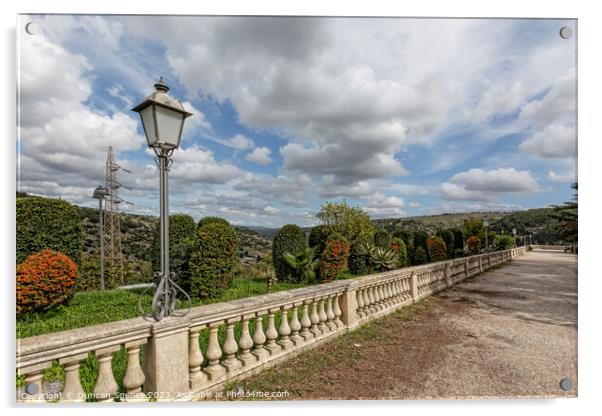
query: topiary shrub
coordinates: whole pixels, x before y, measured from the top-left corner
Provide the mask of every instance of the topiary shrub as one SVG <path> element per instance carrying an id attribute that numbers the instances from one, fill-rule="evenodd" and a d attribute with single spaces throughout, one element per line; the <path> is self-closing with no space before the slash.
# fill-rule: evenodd
<path id="1" fill-rule="evenodd" d="M 230 223 L 225 219 L 220 217 L 212 216 L 206 216 L 208 217 L 201 218 L 197 224 L 197 228 L 201 228 L 205 225 L 212 223 L 220 223 L 225 225 L 230 226 Z"/>
<path id="2" fill-rule="evenodd" d="M 479 238 L 475 236 L 472 236 L 467 239 L 466 243 L 467 247 L 467 251 L 469 255 L 475 255 L 480 253 L 481 246 L 481 242 Z"/>
<path id="3" fill-rule="evenodd" d="M 377 248 L 387 249 L 388 251 L 390 244 L 391 240 L 391 236 L 386 230 L 382 229 L 377 229 L 374 234 L 374 243 Z"/>
<path id="4" fill-rule="evenodd" d="M 491 245 L 494 251 L 499 251 L 508 249 L 513 248 L 514 244 L 514 240 L 513 236 L 505 234 L 499 234 L 501 235 L 496 235 L 494 239 L 492 240 Z"/>
<path id="5" fill-rule="evenodd" d="M 46 249 L 38 253 L 33 254 L 17 267 L 16 274 L 16 314 L 45 310 L 62 303 L 66 303 L 71 298 L 72 292 L 71 288 L 77 283 L 77 265 L 66 255 L 57 251 Z"/>
<path id="6" fill-rule="evenodd" d="M 284 252 L 297 253 L 305 250 L 308 246 L 304 232 L 296 225 L 290 224 L 282 227 L 275 235 L 273 239 L 272 250 L 273 263 L 276 274 L 279 281 L 299 282 L 302 276 L 288 263 L 284 257 Z"/>
<path id="7" fill-rule="evenodd" d="M 326 247 L 326 242 L 332 233 L 332 227 L 325 225 L 319 225 L 312 228 L 309 235 L 308 239 L 308 243 L 309 247 L 315 247 L 316 253 L 316 258 L 320 258 L 322 253 Z"/>
<path id="8" fill-rule="evenodd" d="M 428 262 L 428 259 L 426 251 L 422 246 L 420 246 L 415 250 L 414 257 L 414 264 L 416 265 L 420 265 Z"/>
<path id="9" fill-rule="evenodd" d="M 407 253 L 406 246 L 403 240 L 399 238 L 393 237 L 390 243 L 390 250 L 394 253 L 395 257 L 395 267 L 398 268 L 405 267 L 407 264 Z"/>
<path id="10" fill-rule="evenodd" d="M 446 245 L 444 241 L 441 237 L 430 237 L 427 241 L 427 245 L 429 252 L 429 256 L 432 261 L 440 261 L 445 260 L 447 256 Z"/>
<path id="11" fill-rule="evenodd" d="M 322 255 L 320 266 L 320 278 L 322 282 L 329 282 L 337 279 L 346 266 L 350 250 L 350 246 L 347 240 L 343 236 L 337 235 L 333 235 L 327 240 L 325 249 Z"/>
<path id="12" fill-rule="evenodd" d="M 367 252 L 365 245 L 366 243 L 357 242 L 351 245 L 348 260 L 348 267 L 351 273 L 357 275 L 362 275 L 370 272 L 370 252 Z"/>
<path id="13" fill-rule="evenodd" d="M 197 234 L 197 227 L 192 217 L 186 214 L 175 214 L 169 216 L 169 245 L 170 271 L 174 272 L 176 276 L 176 282 L 187 288 L 190 280 L 189 260 L 195 247 L 195 241 Z M 153 272 L 159 272 L 161 263 L 160 242 L 160 224 L 157 224 L 153 238 L 151 259 Z M 204 224 L 217 223 L 225 224 L 221 221 L 209 221 Z M 218 218 L 216 217 L 206 217 L 209 218 Z M 225 225 L 229 226 L 226 221 Z"/>
<path id="14" fill-rule="evenodd" d="M 452 254 L 454 251 L 454 242 L 455 240 L 453 231 L 450 229 L 442 229 L 437 232 L 437 236 L 441 237 L 445 243 L 446 251 L 448 254 Z"/>
<path id="15" fill-rule="evenodd" d="M 454 236 L 454 253 L 457 253 L 460 249 L 464 254 L 464 236 L 462 230 L 458 228 L 452 228 L 451 231 L 453 232 Z"/>
<path id="16" fill-rule="evenodd" d="M 64 200 L 34 197 L 26 197 L 16 199 L 16 261 L 18 265 L 32 254 L 37 253 L 45 249 L 50 249 L 63 253 L 78 264 L 82 250 L 82 228 L 76 208 Z"/>
<path id="17" fill-rule="evenodd" d="M 238 263 L 236 255 L 238 243 L 238 238 L 233 228 L 220 222 L 213 222 L 200 227 L 197 231 L 197 237 L 189 261 L 189 294 L 197 298 L 216 297 L 231 285 Z"/>

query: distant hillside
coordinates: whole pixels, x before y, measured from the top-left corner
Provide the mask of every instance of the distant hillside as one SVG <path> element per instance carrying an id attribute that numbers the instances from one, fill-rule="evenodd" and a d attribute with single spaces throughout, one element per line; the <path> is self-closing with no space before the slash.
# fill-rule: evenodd
<path id="1" fill-rule="evenodd" d="M 473 218 L 478 218 L 491 224 L 499 220 L 509 214 L 506 212 L 473 212 L 469 213 L 454 213 L 422 216 L 408 217 L 393 219 L 382 219 L 372 220 L 377 228 L 383 228 L 392 232 L 395 228 L 401 227 L 412 230 L 422 230 L 433 233 L 442 228 L 460 227 L 466 219 Z"/>

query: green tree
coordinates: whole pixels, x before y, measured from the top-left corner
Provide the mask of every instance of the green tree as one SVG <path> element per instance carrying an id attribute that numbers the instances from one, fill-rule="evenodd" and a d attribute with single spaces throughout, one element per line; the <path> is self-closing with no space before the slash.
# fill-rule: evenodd
<path id="1" fill-rule="evenodd" d="M 573 197 L 573 201 L 566 202 L 562 205 L 553 207 L 553 217 L 556 222 L 556 228 L 560 237 L 564 242 L 575 243 L 578 241 L 578 202 L 577 198 L 578 184 L 574 182 L 570 187 L 576 191 Z"/>
<path id="2" fill-rule="evenodd" d="M 302 281 L 305 283 L 313 283 L 316 278 L 315 270 L 321 261 L 315 258 L 316 247 L 307 247 L 306 249 L 296 253 L 284 252 L 284 258 L 288 264 L 296 270 L 298 274 L 302 276 Z"/>
<path id="3" fill-rule="evenodd" d="M 367 212 L 358 206 L 351 207 L 344 201 L 340 203 L 332 202 L 327 202 L 322 205 L 320 210 L 316 216 L 320 221 L 324 225 L 331 227 L 333 233 L 340 234 L 351 244 L 357 241 L 372 240 L 374 233 L 374 227 Z"/>
<path id="4" fill-rule="evenodd" d="M 264 277 L 266 281 L 266 291 L 269 292 L 271 288 L 277 281 L 276 274 L 273 265 L 272 256 L 266 256 L 261 258 L 257 262 L 256 266 L 259 271 Z"/>
<path id="5" fill-rule="evenodd" d="M 429 261 L 428 252 L 427 241 L 430 235 L 426 231 L 422 230 L 418 230 L 414 232 L 414 240 L 413 244 L 414 248 L 414 263 L 416 265 L 425 263 Z M 421 260 L 423 253 L 426 258 L 424 261 Z M 418 254 L 418 248 L 424 249 Z M 420 257 L 420 261 L 416 259 Z"/>
<path id="6" fill-rule="evenodd" d="M 514 246 L 514 240 L 513 236 L 506 234 L 496 235 L 490 242 L 491 247 L 493 251 L 498 251 L 510 249 Z"/>
<path id="7" fill-rule="evenodd" d="M 374 233 L 374 243 L 376 247 L 379 247 L 384 249 L 388 249 L 390 245 L 391 240 L 391 236 L 386 230 L 382 229 L 377 229 Z"/>
<path id="8" fill-rule="evenodd" d="M 76 208 L 64 200 L 34 197 L 21 197 L 16 199 L 16 263 L 20 264 L 31 255 L 47 249 L 58 251 L 65 254 L 77 264 L 79 264 L 83 246 L 83 231 Z"/>
<path id="9" fill-rule="evenodd" d="M 313 226 L 310 232 L 308 239 L 308 243 L 309 247 L 315 247 L 315 255 L 319 259 L 326 246 L 326 242 L 332 233 L 331 227 L 324 225 Z"/>
<path id="10" fill-rule="evenodd" d="M 427 253 L 425 249 L 421 246 L 420 246 L 415 250 L 414 263 L 415 265 L 419 265 L 427 263 L 428 261 Z"/>
<path id="11" fill-rule="evenodd" d="M 197 228 L 200 228 L 205 225 L 212 223 L 220 223 L 225 225 L 230 226 L 230 223 L 225 219 L 220 217 L 212 216 L 208 216 L 200 219 L 198 223 Z"/>
<path id="12" fill-rule="evenodd" d="M 452 228 L 451 231 L 453 232 L 454 238 L 454 253 L 463 253 L 464 247 L 464 236 L 462 230 L 458 228 Z"/>
<path id="13" fill-rule="evenodd" d="M 427 245 L 429 253 L 429 258 L 433 261 L 440 261 L 445 260 L 447 256 L 446 247 L 444 240 L 440 237 L 430 237 L 427 241 Z"/>
<path id="14" fill-rule="evenodd" d="M 484 236 L 484 232 L 483 221 L 478 218 L 470 217 L 472 218 L 465 219 L 462 225 L 462 229 L 463 235 L 467 238 L 474 236 L 480 239 Z"/>
<path id="15" fill-rule="evenodd" d="M 236 255 L 238 243 L 238 238 L 232 227 L 215 221 L 198 228 L 194 248 L 189 262 L 190 272 L 190 295 L 197 298 L 216 297 L 231 285 L 238 262 Z"/>
<path id="16" fill-rule="evenodd" d="M 273 239 L 272 252 L 273 262 L 277 277 L 279 281 L 299 281 L 302 277 L 295 268 L 288 263 L 284 257 L 284 252 L 297 253 L 305 250 L 308 246 L 305 234 L 297 225 L 290 224 L 282 227 L 275 235 Z"/>

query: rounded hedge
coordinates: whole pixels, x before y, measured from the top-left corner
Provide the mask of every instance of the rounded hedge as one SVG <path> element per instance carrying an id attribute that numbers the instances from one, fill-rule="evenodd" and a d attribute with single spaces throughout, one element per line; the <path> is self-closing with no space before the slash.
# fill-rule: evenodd
<path id="1" fill-rule="evenodd" d="M 175 214 L 169 216 L 169 244 L 170 270 L 175 273 L 178 284 L 182 283 L 185 287 L 189 281 L 189 262 L 191 254 L 194 249 L 197 232 L 197 227 L 193 218 L 186 214 Z M 158 223 L 155 229 L 151 249 L 151 260 L 153 273 L 160 271 L 161 258 L 160 247 L 160 223 Z"/>
<path id="2" fill-rule="evenodd" d="M 446 245 L 444 241 L 441 237 L 430 237 L 427 241 L 427 245 L 429 253 L 429 256 L 432 261 L 441 261 L 446 259 L 447 255 Z"/>
<path id="3" fill-rule="evenodd" d="M 374 233 L 374 241 L 375 247 L 377 247 L 385 249 L 389 249 L 391 240 L 391 236 L 386 230 L 382 229 L 377 229 Z"/>
<path id="4" fill-rule="evenodd" d="M 78 264 L 83 246 L 83 232 L 81 224 L 76 208 L 66 201 L 58 199 L 31 197 L 25 197 L 16 199 L 16 263 L 20 264 L 31 255 L 46 249 L 54 250 L 63 253 Z"/>
<path id="5" fill-rule="evenodd" d="M 342 271 L 344 270 L 347 264 L 347 260 L 349 256 L 350 248 L 348 241 L 343 236 L 337 235 L 333 235 L 327 240 L 325 249 L 322 255 L 320 266 L 320 278 L 321 282 L 329 282 L 337 279 Z"/>
<path id="6" fill-rule="evenodd" d="M 198 223 L 197 228 L 201 228 L 205 225 L 213 223 L 220 223 L 225 225 L 230 226 L 230 223 L 225 219 L 220 217 L 212 216 L 206 216 L 208 217 L 201 218 Z"/>
<path id="7" fill-rule="evenodd" d="M 31 255 L 16 268 L 16 314 L 46 310 L 56 305 L 67 302 L 71 298 L 72 292 L 71 288 L 75 285 L 78 277 L 76 264 L 66 255 L 57 251 L 47 249 Z"/>
<path id="8" fill-rule="evenodd" d="M 238 243 L 238 238 L 233 228 L 222 223 L 214 222 L 200 227 L 197 231 L 197 237 L 189 261 L 189 282 L 188 286 L 190 295 L 197 298 L 216 297 L 231 285 L 238 263 L 236 255 Z"/>
<path id="9" fill-rule="evenodd" d="M 365 274 L 370 271 L 369 262 L 369 255 L 365 253 L 361 246 L 361 242 L 357 242 L 351 245 L 348 260 L 348 266 L 351 273 L 357 275 Z"/>
<path id="10" fill-rule="evenodd" d="M 450 229 L 443 229 L 438 231 L 437 235 L 442 238 L 445 244 L 447 254 L 448 253 L 453 253 L 454 249 L 454 242 L 455 240 L 453 231 Z"/>
<path id="11" fill-rule="evenodd" d="M 332 233 L 332 228 L 326 225 L 319 225 L 312 228 L 309 235 L 308 239 L 308 243 L 309 247 L 316 247 L 316 257 L 319 258 L 326 247 L 326 242 Z"/>
<path id="12" fill-rule="evenodd" d="M 422 246 L 420 246 L 415 250 L 414 257 L 414 264 L 419 265 L 423 264 L 428 262 L 428 259 L 426 251 Z"/>
<path id="13" fill-rule="evenodd" d="M 291 266 L 287 262 L 284 257 L 284 252 L 297 253 L 305 250 L 308 246 L 305 234 L 297 225 L 290 224 L 282 227 L 274 236 L 272 246 L 272 251 L 273 263 L 276 274 L 279 281 L 300 281 L 301 277 L 297 271 Z"/>

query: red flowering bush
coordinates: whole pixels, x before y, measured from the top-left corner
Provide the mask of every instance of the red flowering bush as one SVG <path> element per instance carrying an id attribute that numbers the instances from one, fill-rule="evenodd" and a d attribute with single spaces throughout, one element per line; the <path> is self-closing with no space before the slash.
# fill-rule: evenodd
<path id="1" fill-rule="evenodd" d="M 468 254 L 471 255 L 475 255 L 480 253 L 481 246 L 481 242 L 479 238 L 475 236 L 471 236 L 466 240 Z"/>
<path id="2" fill-rule="evenodd" d="M 346 266 L 350 250 L 350 246 L 347 240 L 343 236 L 337 235 L 332 235 L 326 242 L 326 247 L 322 254 L 320 266 L 320 278 L 322 282 L 328 282 L 337 279 Z"/>
<path id="3" fill-rule="evenodd" d="M 67 256 L 60 252 L 49 249 L 31 255 L 16 268 L 16 310 L 17 314 L 47 309 L 58 304 L 68 301 L 71 296 L 71 288 L 75 285 L 78 274 L 76 264 Z"/>
<path id="4" fill-rule="evenodd" d="M 427 239 L 427 246 L 429 254 L 431 261 L 441 261 L 446 259 L 447 254 L 446 249 L 446 245 L 444 241 L 441 237 L 431 237 Z"/>

